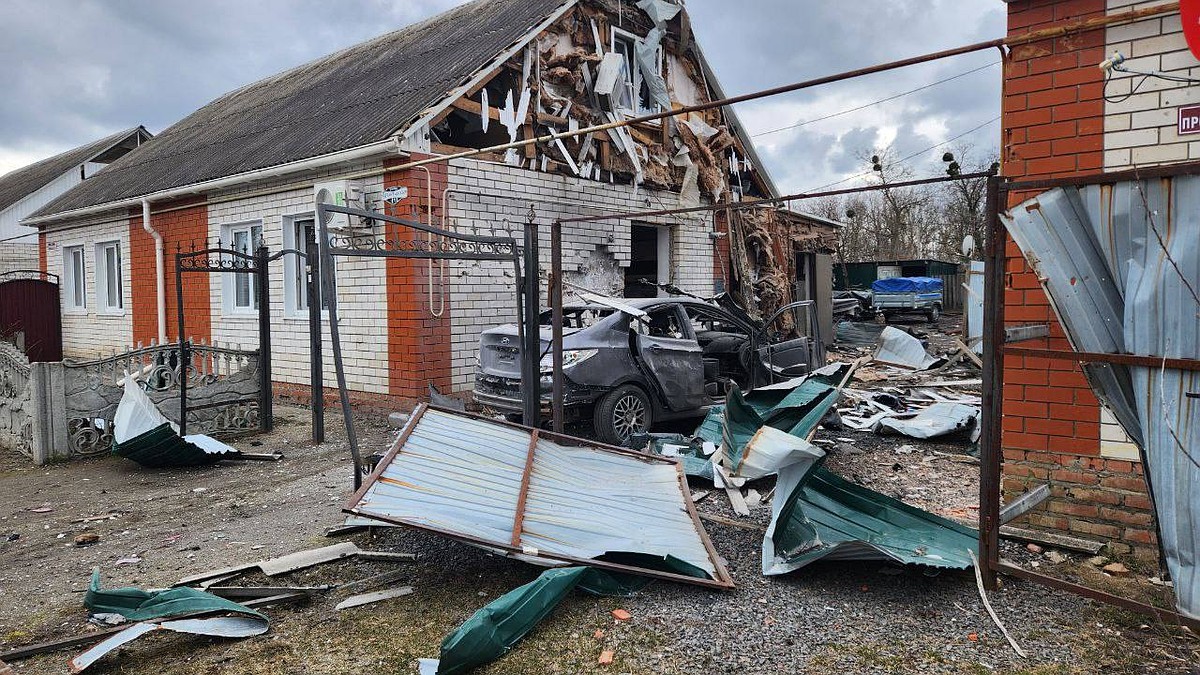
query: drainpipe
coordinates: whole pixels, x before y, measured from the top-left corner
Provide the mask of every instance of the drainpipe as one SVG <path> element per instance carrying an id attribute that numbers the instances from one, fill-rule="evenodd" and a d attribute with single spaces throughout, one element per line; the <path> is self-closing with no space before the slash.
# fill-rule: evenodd
<path id="1" fill-rule="evenodd" d="M 155 239 L 156 302 L 157 310 L 158 343 L 162 345 L 167 343 L 166 330 L 166 303 L 164 257 L 164 243 L 162 235 L 151 226 L 151 208 L 149 199 L 142 199 L 142 211 L 143 229 Z"/>

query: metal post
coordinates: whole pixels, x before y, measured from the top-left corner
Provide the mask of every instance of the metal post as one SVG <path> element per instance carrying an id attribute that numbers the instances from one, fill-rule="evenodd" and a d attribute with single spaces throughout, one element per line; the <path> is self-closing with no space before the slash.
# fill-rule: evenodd
<path id="1" fill-rule="evenodd" d="M 184 337 L 185 324 L 184 313 L 184 296 L 182 280 L 182 262 L 181 254 L 177 247 L 175 277 L 177 309 L 177 339 L 179 343 L 177 364 L 179 375 L 180 396 L 178 425 L 180 436 L 187 435 L 187 395 L 188 361 L 189 355 Z"/>
<path id="2" fill-rule="evenodd" d="M 549 293 L 552 312 L 553 387 L 552 394 L 553 432 L 564 433 L 564 392 L 563 369 L 563 328 L 562 229 L 561 221 L 555 220 L 551 227 L 552 266 Z"/>
<path id="3" fill-rule="evenodd" d="M 312 440 L 316 445 L 325 441 L 324 417 L 322 334 L 321 323 L 320 278 L 320 259 L 318 246 L 314 243 L 308 243 L 306 252 L 307 278 L 306 288 L 309 320 L 310 354 L 311 414 Z"/>
<path id="4" fill-rule="evenodd" d="M 262 432 L 270 432 L 273 428 L 273 397 L 271 355 L 271 336 L 269 274 L 269 253 L 267 247 L 259 246 L 255 253 L 255 266 L 253 274 L 256 281 L 256 290 L 258 307 L 259 339 L 259 425 Z"/>
<path id="5" fill-rule="evenodd" d="M 986 210 L 988 226 L 987 256 L 985 262 L 985 293 L 982 415 L 981 460 L 979 514 L 980 521 L 979 562 L 985 586 L 992 591 L 997 587 L 996 573 L 999 563 L 999 523 L 1001 483 L 1003 399 L 1004 292 L 1006 257 L 1006 231 L 999 218 L 1002 194 L 999 176 L 991 176 L 987 178 Z"/>
<path id="6" fill-rule="evenodd" d="M 317 237 L 321 260 L 321 298 L 327 302 L 334 365 L 348 443 L 354 466 L 354 488 L 357 492 L 361 488 L 363 475 L 363 464 L 358 443 L 345 375 L 344 362 L 340 344 L 340 332 L 338 324 L 337 289 L 333 254 L 330 249 L 328 220 L 329 216 L 324 204 L 318 204 L 317 219 L 319 230 Z"/>
<path id="7" fill-rule="evenodd" d="M 525 297 L 524 308 L 524 343 L 522 347 L 523 362 L 522 367 L 523 422 L 526 426 L 537 428 L 540 423 L 540 332 L 538 319 L 540 311 L 539 286 L 539 259 L 537 226 L 535 222 L 535 212 L 532 205 L 524 229 L 524 251 L 525 259 L 523 283 Z"/>

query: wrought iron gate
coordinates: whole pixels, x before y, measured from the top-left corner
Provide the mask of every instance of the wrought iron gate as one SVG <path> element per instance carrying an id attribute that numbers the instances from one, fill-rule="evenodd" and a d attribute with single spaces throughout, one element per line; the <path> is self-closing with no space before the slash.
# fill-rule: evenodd
<path id="1" fill-rule="evenodd" d="M 323 299 L 328 310 L 337 382 L 349 444 L 354 462 L 354 488 L 361 488 L 363 463 L 359 452 L 347 388 L 339 335 L 336 281 L 333 262 L 335 257 L 369 257 L 491 261 L 513 263 L 517 288 L 515 307 L 523 350 L 522 393 L 525 398 L 526 424 L 535 427 L 540 406 L 538 309 L 537 236 L 532 210 L 525 228 L 524 245 L 526 273 L 522 278 L 520 251 L 514 238 L 460 234 L 417 222 L 374 212 L 320 203 L 316 206 L 319 229 L 320 264 Z M 331 238 L 329 224 L 332 214 L 340 214 L 364 223 L 391 223 L 413 231 L 412 239 L 390 239 L 371 230 L 339 232 Z M 426 240 L 419 237 L 420 233 L 427 234 Z"/>

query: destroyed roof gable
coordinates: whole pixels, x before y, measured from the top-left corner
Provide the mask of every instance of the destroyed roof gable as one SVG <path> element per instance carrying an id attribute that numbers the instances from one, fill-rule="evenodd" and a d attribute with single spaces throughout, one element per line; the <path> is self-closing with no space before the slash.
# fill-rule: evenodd
<path id="1" fill-rule="evenodd" d="M 35 218 L 121 201 L 386 141 L 445 99 L 513 45 L 531 40 L 539 23 L 574 4 L 575 0 L 476 0 L 431 18 L 222 95 L 158 135 L 154 140 L 109 166 L 103 173 L 67 192 L 35 214 Z"/>

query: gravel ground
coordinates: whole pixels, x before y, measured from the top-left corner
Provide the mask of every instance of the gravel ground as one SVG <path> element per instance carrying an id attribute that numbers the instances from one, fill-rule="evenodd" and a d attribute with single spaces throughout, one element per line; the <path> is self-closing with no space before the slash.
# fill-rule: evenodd
<path id="1" fill-rule="evenodd" d="M 818 563 L 786 577 L 763 578 L 759 549 L 770 506 L 762 505 L 739 527 L 705 524 L 739 587 L 726 593 L 658 581 L 629 599 L 573 595 L 512 652 L 483 671 L 489 673 L 781 673 L 838 670 L 851 673 L 987 673 L 1197 672 L 1200 640 L 1128 614 L 1024 582 L 1008 581 L 990 600 L 1030 659 L 1018 659 L 983 611 L 971 573 L 933 575 L 880 563 Z M 339 508 L 349 492 L 348 454 L 337 436 L 318 448 L 305 442 L 304 410 L 282 407 L 280 428 L 271 435 L 233 443 L 247 450 L 281 449 L 287 458 L 277 463 L 231 463 L 190 471 L 146 471 L 115 457 L 37 468 L 11 456 L 0 457 L 0 534 L 20 534 L 16 542 L 0 537 L 0 649 L 88 631 L 80 595 L 92 566 L 101 567 L 106 585 L 165 586 L 184 575 L 331 543 L 321 533 L 340 521 Z M 233 642 L 172 635 L 148 636 L 95 665 L 95 673 L 272 673 L 415 672 L 415 659 L 436 656 L 441 638 L 482 605 L 537 575 L 535 568 L 421 532 L 379 527 L 347 538 L 364 548 L 418 553 L 417 563 L 336 562 L 276 579 L 249 576 L 237 583 L 310 585 L 346 582 L 400 569 L 416 594 L 341 613 L 332 608 L 345 594 L 322 595 L 306 606 L 271 608 L 272 630 L 266 636 Z M 856 443 L 833 450 L 828 466 L 877 490 L 953 516 L 974 513 L 977 466 L 941 458 L 926 463 L 931 450 L 954 452 L 953 446 L 905 441 L 919 450 L 896 455 L 897 442 L 856 433 Z M 1077 558 L 1054 565 L 1018 546 L 1007 545 L 1005 557 L 1148 599 L 1164 600 L 1140 573 L 1125 579 L 1106 578 Z M 74 649 L 13 663 L 17 673 L 62 673 Z M 361 431 L 364 448 L 385 448 L 390 431 L 366 422 Z M 713 494 L 699 504 L 700 512 L 734 518 L 723 495 Z M 69 545 L 76 533 L 99 533 L 100 543 L 83 549 Z M 634 615 L 629 622 L 614 622 L 609 612 L 620 606 Z M 616 652 L 612 666 L 596 665 L 602 649 Z M 76 524 L 82 517 L 112 513 L 112 519 Z M 115 561 L 133 554 L 142 562 L 120 567 Z M 766 494 L 770 479 L 754 486 Z"/>

